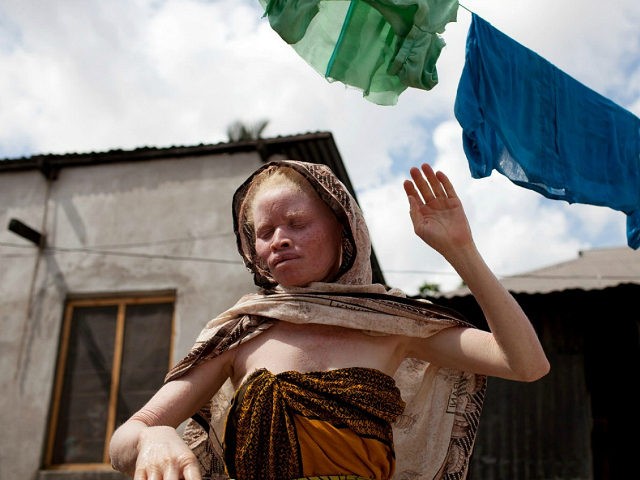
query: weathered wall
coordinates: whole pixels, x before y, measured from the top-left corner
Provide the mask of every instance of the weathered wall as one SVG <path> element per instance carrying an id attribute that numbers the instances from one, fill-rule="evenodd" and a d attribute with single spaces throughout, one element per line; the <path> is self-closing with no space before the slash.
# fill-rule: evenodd
<path id="1" fill-rule="evenodd" d="M 174 361 L 183 356 L 206 321 L 231 305 L 243 294 L 254 290 L 252 279 L 240 261 L 232 231 L 231 202 L 233 191 L 261 163 L 256 153 L 207 156 L 63 168 L 57 179 L 49 182 L 37 171 L 0 173 L 0 226 L 0 285 L 0 308 L 2 331 L 0 338 L 0 422 L 3 432 L 0 442 L 0 479 L 34 479 L 41 464 L 53 385 L 64 302 L 69 295 L 145 292 L 174 289 L 177 293 L 175 320 Z M 41 250 L 6 229 L 10 218 L 16 218 L 47 234 L 47 248 Z M 95 249 L 174 257 L 170 258 L 152 258 L 95 253 Z M 192 257 L 230 261 L 226 263 L 179 259 L 175 257 Z M 6 243 L 25 246 L 19 248 Z"/>

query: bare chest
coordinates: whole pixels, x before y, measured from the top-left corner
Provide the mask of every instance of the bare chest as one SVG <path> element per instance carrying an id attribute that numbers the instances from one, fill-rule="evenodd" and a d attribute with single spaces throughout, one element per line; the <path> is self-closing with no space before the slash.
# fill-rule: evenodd
<path id="1" fill-rule="evenodd" d="M 394 373 L 403 357 L 401 339 L 396 336 L 373 336 L 360 331 L 341 327 L 313 324 L 296 325 L 285 322 L 278 322 L 268 330 L 239 348 L 234 361 L 234 381 L 238 386 L 252 372 L 260 368 L 265 368 L 274 373 L 292 370 L 301 372 L 322 371 L 339 368 L 354 367 L 374 368 L 390 375 Z"/>

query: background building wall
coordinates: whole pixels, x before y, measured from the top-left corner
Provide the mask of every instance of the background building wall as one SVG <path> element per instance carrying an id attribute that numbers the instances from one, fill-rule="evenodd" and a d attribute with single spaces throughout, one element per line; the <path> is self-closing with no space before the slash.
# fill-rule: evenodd
<path id="1" fill-rule="evenodd" d="M 0 179 L 0 243 L 25 246 L 2 248 L 0 259 L 0 308 L 3 332 L 0 336 L 0 425 L 4 431 L 0 443 L 0 479 L 33 479 L 40 468 L 47 428 L 65 298 L 74 296 L 164 291 L 176 291 L 173 362 L 186 353 L 205 322 L 230 306 L 242 295 L 255 289 L 250 275 L 240 261 L 232 231 L 231 202 L 233 192 L 262 161 L 256 152 L 246 152 L 61 168 L 56 180 L 48 180 L 37 170 L 3 172 Z M 16 218 L 47 235 L 46 249 L 40 249 L 6 229 L 11 218 Z"/>

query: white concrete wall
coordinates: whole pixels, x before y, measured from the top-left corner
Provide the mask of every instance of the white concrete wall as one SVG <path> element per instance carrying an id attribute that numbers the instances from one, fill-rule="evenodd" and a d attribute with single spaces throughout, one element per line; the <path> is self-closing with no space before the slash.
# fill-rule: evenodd
<path id="1" fill-rule="evenodd" d="M 65 168 L 61 170 L 58 179 L 48 182 L 38 171 L 0 172 L 0 391 L 0 479 L 34 480 L 42 462 L 64 304 L 69 295 L 84 294 L 146 292 L 171 289 L 177 292 L 175 323 L 174 362 L 183 356 L 206 321 L 233 304 L 242 294 L 255 290 L 251 276 L 240 262 L 232 230 L 231 201 L 234 190 L 261 163 L 256 153 L 208 156 Z M 231 260 L 232 264 L 165 259 L 156 259 L 62 251 L 55 248 L 99 248 L 112 251 Z M 14 217 L 47 234 L 47 249 L 41 250 L 7 230 L 9 219 Z M 7 243 L 22 245 L 26 248 L 2 245 Z M 124 248 L 122 244 L 147 244 Z"/>

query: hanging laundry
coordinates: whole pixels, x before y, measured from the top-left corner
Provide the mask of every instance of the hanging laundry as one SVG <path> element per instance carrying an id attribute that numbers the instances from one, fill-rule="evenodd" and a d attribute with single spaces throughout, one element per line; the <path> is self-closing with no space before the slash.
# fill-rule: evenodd
<path id="1" fill-rule="evenodd" d="M 329 81 L 339 81 L 362 90 L 365 99 L 380 105 L 395 105 L 399 96 L 408 86 L 430 91 L 438 82 L 436 62 L 445 43 L 440 34 L 448 23 L 456 20 L 458 0 L 309 0 L 301 1 L 279 0 L 260 0 L 272 28 L 308 63 Z"/>
<path id="2" fill-rule="evenodd" d="M 608 207 L 627 214 L 627 244 L 634 249 L 640 248 L 640 118 L 582 84 L 541 57 L 496 29 L 474 13 L 467 38 L 465 63 L 458 87 L 454 110 L 457 119 L 463 129 L 463 144 L 473 178 L 487 177 L 494 169 L 518 185 L 535 191 L 549 198 Z"/>

